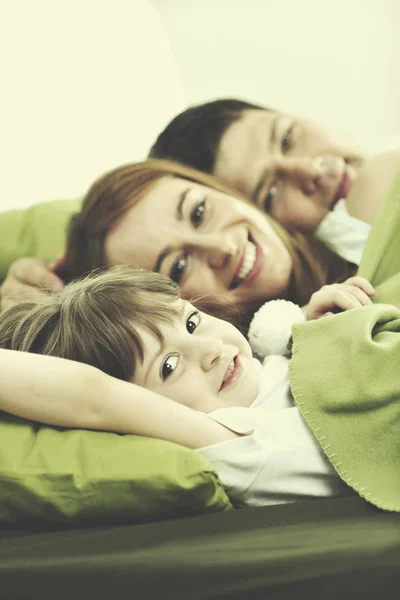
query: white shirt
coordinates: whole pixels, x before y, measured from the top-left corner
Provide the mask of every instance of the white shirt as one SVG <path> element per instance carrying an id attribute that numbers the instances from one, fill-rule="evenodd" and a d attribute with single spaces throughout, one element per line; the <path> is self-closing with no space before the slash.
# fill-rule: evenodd
<path id="1" fill-rule="evenodd" d="M 351 216 L 346 209 L 346 201 L 343 199 L 338 201 L 333 210 L 328 213 L 317 228 L 315 232 L 316 237 L 337 254 L 346 260 L 358 266 L 361 260 L 371 228 L 372 226 Z M 376 154 L 391 151 L 400 148 L 400 135 L 396 135 L 390 142 L 381 147 Z"/>
<path id="2" fill-rule="evenodd" d="M 236 507 L 269 505 L 285 503 L 307 498 L 345 495 L 351 492 L 338 476 L 328 460 L 293 402 L 289 384 L 288 359 L 281 356 L 271 356 L 266 358 L 260 374 L 261 380 L 260 390 L 251 407 L 236 407 L 219 409 L 210 413 L 209 417 L 238 433 L 250 434 L 198 450 L 212 462 L 232 502 Z"/>
<path id="3" fill-rule="evenodd" d="M 346 209 L 346 201 L 343 199 L 337 202 L 333 210 L 326 215 L 315 231 L 315 236 L 337 254 L 346 260 L 358 266 L 361 260 L 371 228 L 371 225 L 351 216 Z"/>

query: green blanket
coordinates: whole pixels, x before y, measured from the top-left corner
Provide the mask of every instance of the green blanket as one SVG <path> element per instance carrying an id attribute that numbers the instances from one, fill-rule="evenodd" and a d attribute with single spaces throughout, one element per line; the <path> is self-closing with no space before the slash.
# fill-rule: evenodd
<path id="1" fill-rule="evenodd" d="M 58 200 L 51 202 L 44 202 L 22 210 L 11 210 L 0 214 L 0 283 L 4 280 L 11 264 L 16 260 L 22 257 L 36 257 L 48 262 L 54 261 L 65 249 L 65 239 L 67 227 L 72 214 L 80 209 L 81 199 L 73 199 L 71 200 Z"/>
<path id="2" fill-rule="evenodd" d="M 359 272 L 373 283 L 377 291 L 374 302 L 383 303 L 295 326 L 293 330 L 293 356 L 290 366 L 291 387 L 296 403 L 340 477 L 361 496 L 382 509 L 400 512 L 400 235 L 400 172 L 396 178 L 372 230 Z"/>

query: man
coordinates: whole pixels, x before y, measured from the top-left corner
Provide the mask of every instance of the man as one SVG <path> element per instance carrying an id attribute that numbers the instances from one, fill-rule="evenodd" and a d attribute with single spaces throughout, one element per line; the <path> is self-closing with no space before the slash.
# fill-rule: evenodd
<path id="1" fill-rule="evenodd" d="M 298 229 L 304 232 L 312 232 L 339 200 L 347 198 L 364 160 L 361 155 L 332 132 L 311 121 L 291 116 L 239 100 L 221 99 L 190 108 L 174 118 L 158 137 L 150 152 L 150 157 L 172 159 L 212 174 L 250 198 L 261 208 L 268 212 L 285 227 Z"/>

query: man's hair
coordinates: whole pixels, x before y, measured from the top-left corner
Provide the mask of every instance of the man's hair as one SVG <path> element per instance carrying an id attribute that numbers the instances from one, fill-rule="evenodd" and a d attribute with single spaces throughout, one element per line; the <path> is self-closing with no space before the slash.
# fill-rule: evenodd
<path id="1" fill-rule="evenodd" d="M 189 108 L 176 116 L 159 135 L 149 153 L 149 158 L 159 158 L 173 160 L 207 173 L 213 173 L 219 145 L 222 137 L 229 126 L 240 118 L 245 110 L 269 110 L 269 109 L 236 99 L 220 99 Z"/>
<path id="2" fill-rule="evenodd" d="M 60 291 L 45 297 L 39 301 L 22 302 L 11 307 L 0 315 L 0 348 L 4 348 L 54 356 L 89 364 L 116 378 L 131 382 L 138 361 L 143 361 L 145 349 L 137 327 L 144 327 L 162 342 L 164 338 L 157 324 L 172 323 L 179 313 L 179 308 L 176 303 L 180 296 L 178 286 L 171 280 L 155 273 L 124 266 L 101 272 L 95 273 L 81 280 L 73 282 Z"/>

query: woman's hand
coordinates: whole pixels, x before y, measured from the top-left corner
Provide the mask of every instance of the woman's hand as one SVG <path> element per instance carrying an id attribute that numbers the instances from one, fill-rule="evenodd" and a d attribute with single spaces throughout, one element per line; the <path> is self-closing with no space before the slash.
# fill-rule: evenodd
<path id="1" fill-rule="evenodd" d="M 15 303 L 22 300 L 36 300 L 48 292 L 56 291 L 62 288 L 64 284 L 60 278 L 52 272 L 53 265 L 48 265 L 39 259 L 33 258 L 21 258 L 14 262 L 10 267 L 6 278 L 0 288 L 1 308 L 3 310 Z"/>
<path id="2" fill-rule="evenodd" d="M 331 316 L 336 308 L 344 311 L 372 304 L 371 297 L 375 292 L 373 287 L 364 277 L 355 276 L 348 279 L 343 283 L 339 283 L 330 285 L 326 285 L 312 295 L 309 304 L 302 308 L 307 320 L 317 319 L 323 316 Z"/>

